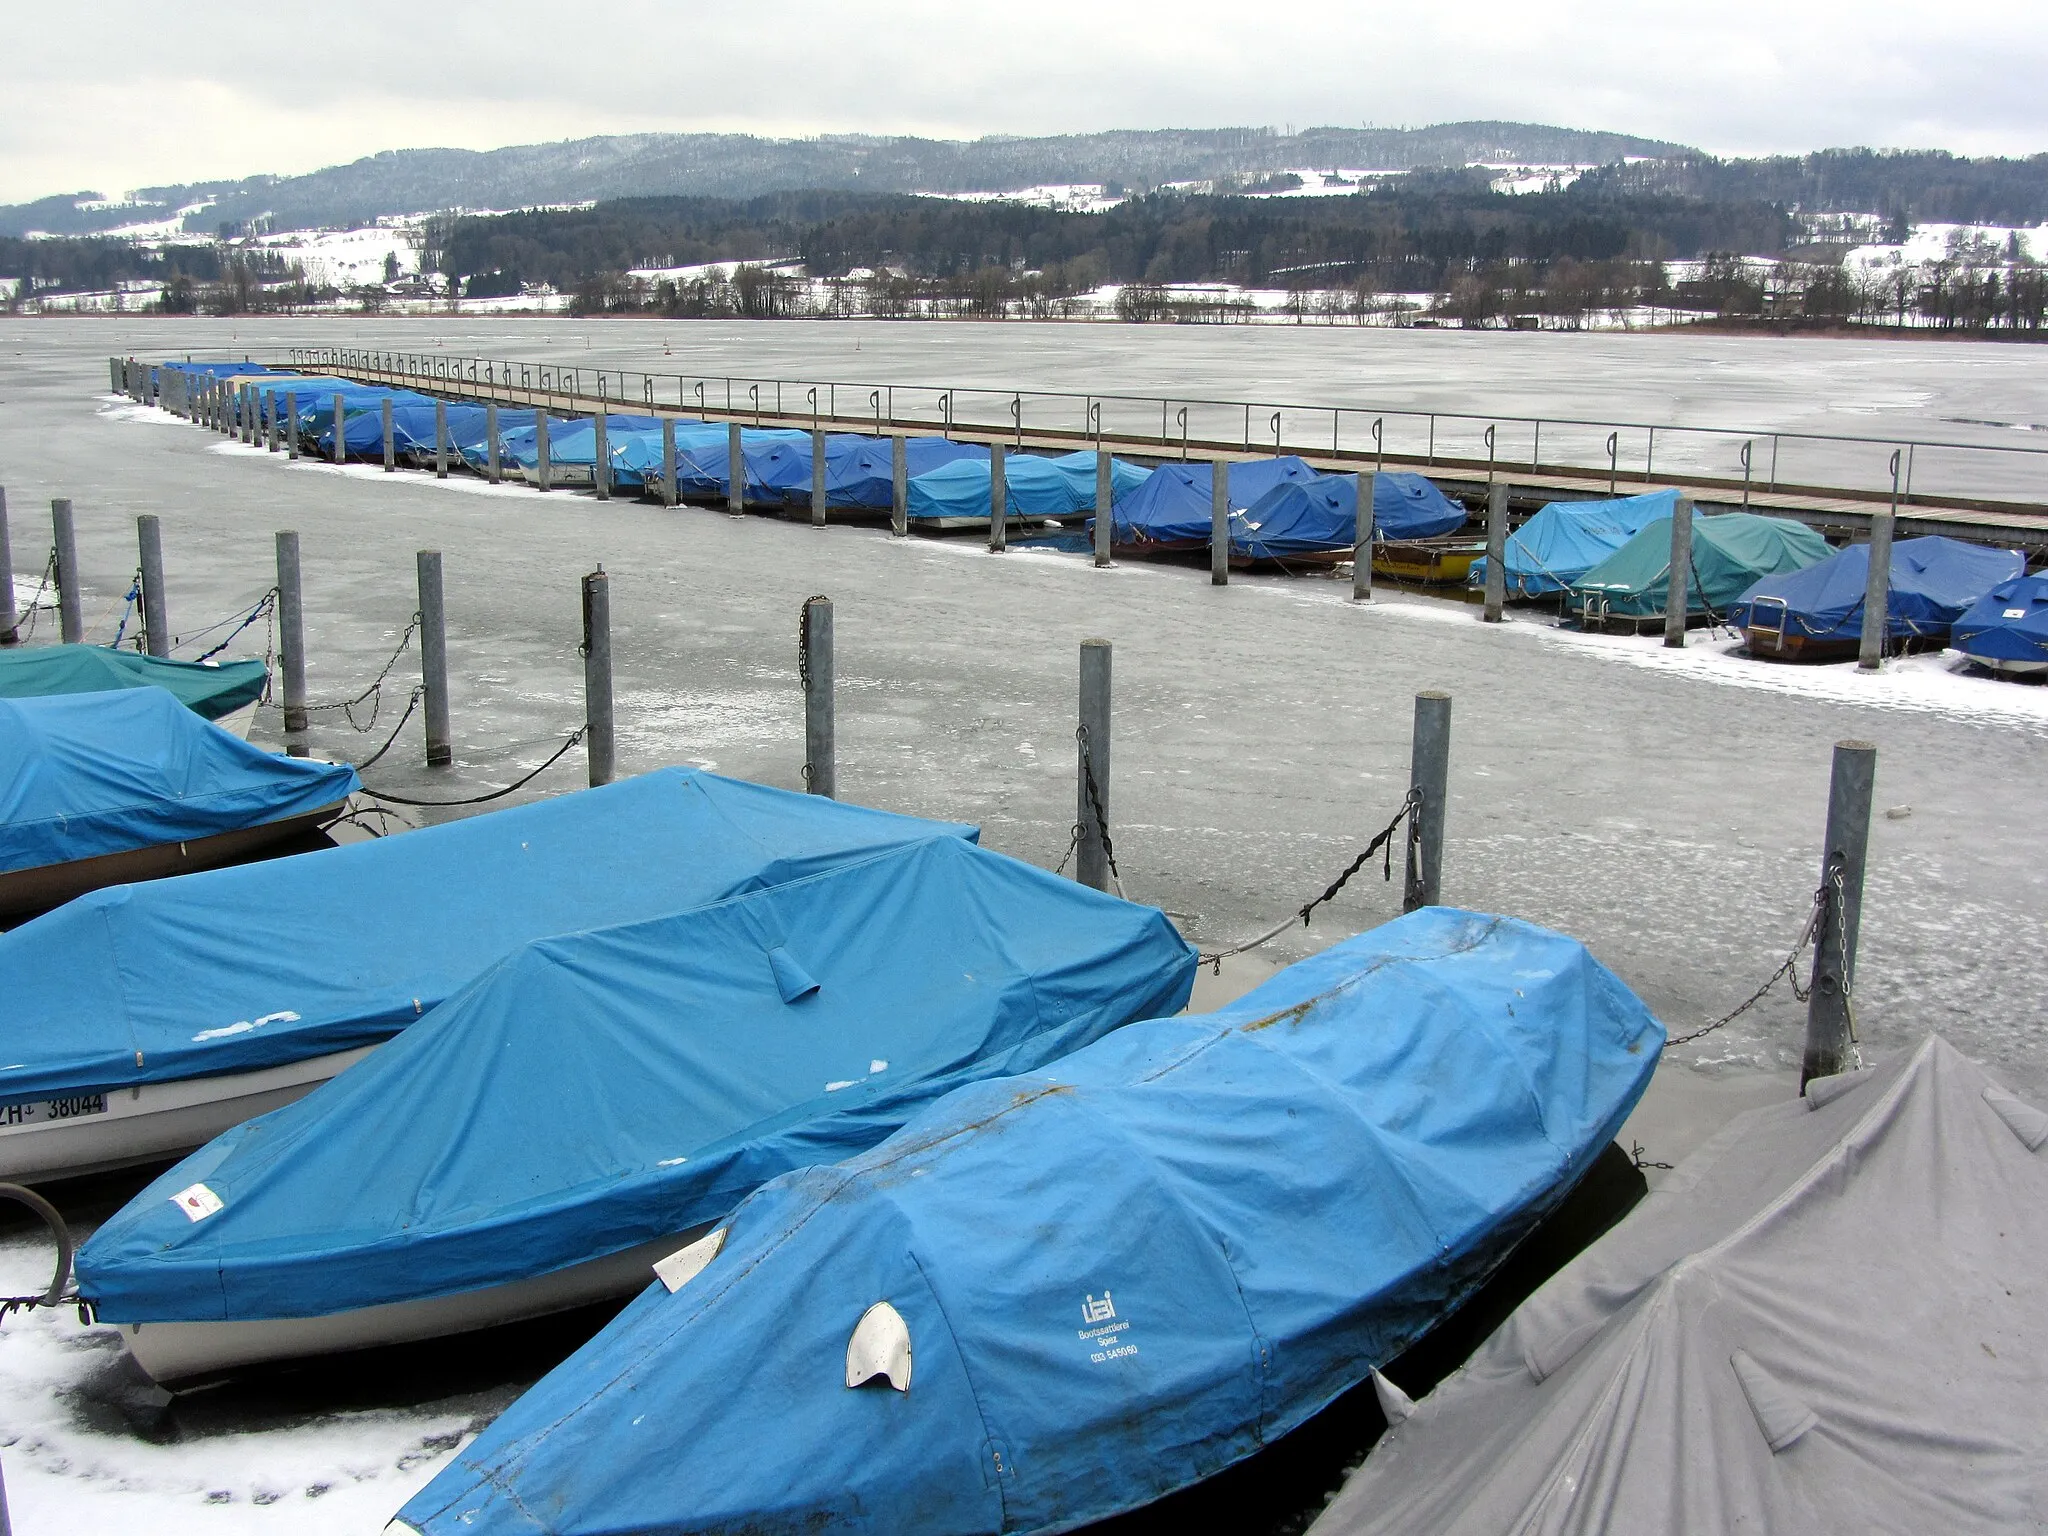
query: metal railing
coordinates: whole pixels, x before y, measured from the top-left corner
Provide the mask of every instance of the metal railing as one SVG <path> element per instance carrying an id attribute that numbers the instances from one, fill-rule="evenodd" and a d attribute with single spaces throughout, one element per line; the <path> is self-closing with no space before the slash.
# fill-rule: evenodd
<path id="1" fill-rule="evenodd" d="M 304 348 L 289 353 L 293 367 L 335 369 L 402 387 L 516 396 L 531 404 L 585 412 L 595 405 L 681 412 L 715 420 L 883 433 L 897 429 L 1080 448 L 1105 443 L 1166 458 L 1269 453 L 1436 470 L 1447 475 L 1554 477 L 1620 490 L 1674 481 L 1721 488 L 1746 503 L 1752 495 L 1888 499 L 1892 491 L 1891 454 L 1903 454 L 1902 501 L 1911 504 L 2048 514 L 2048 445 L 1792 431 L 1562 416 L 1527 416 L 1174 396 L 993 389 L 956 385 L 670 373 L 362 349 Z"/>

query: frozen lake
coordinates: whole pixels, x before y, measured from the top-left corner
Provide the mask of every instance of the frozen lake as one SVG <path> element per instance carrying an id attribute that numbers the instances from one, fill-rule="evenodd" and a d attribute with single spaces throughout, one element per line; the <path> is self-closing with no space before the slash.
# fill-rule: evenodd
<path id="1" fill-rule="evenodd" d="M 172 627 L 186 633 L 249 604 L 272 582 L 271 531 L 301 530 L 314 697 L 353 694 L 383 662 L 413 609 L 413 551 L 445 552 L 456 767 L 425 770 L 415 723 L 369 781 L 405 793 L 455 797 L 509 781 L 581 717 L 577 576 L 601 562 L 612 578 L 621 773 L 676 761 L 797 788 L 802 736 L 794 650 L 798 604 L 817 591 L 836 602 L 841 795 L 882 807 L 982 823 L 989 845 L 1050 867 L 1073 821 L 1075 647 L 1092 634 L 1116 643 L 1113 830 L 1129 894 L 1169 909 L 1205 948 L 1249 938 L 1318 891 L 1397 806 L 1406 781 L 1413 693 L 1439 687 L 1455 695 L 1445 899 L 1548 923 L 1586 941 L 1680 1031 L 1732 1007 L 1774 968 L 1803 920 L 1817 873 L 1831 743 L 1875 741 L 1880 763 L 1857 1004 L 1866 1049 L 1883 1053 L 1936 1029 L 2027 1094 L 2048 1095 L 2039 999 L 2048 988 L 2048 830 L 2038 809 L 2048 753 L 2048 689 L 1961 676 L 1936 656 L 1876 676 L 1748 663 L 1698 632 L 1689 650 L 1569 635 L 1534 617 L 1491 628 L 1462 604 L 1394 595 L 1361 607 L 1329 580 L 1248 579 L 1214 590 L 1203 571 L 1129 564 L 1098 573 L 1083 559 L 749 518 L 283 461 L 104 399 L 106 355 L 234 354 L 342 342 L 644 368 L 1266 397 L 1936 435 L 2005 432 L 1952 419 L 2048 422 L 2048 352 L 2018 346 L 1251 329 L 639 322 L 135 322 L 0 322 L 0 481 L 8 492 L 18 572 L 41 569 L 49 496 L 75 499 L 88 617 L 106 639 L 135 562 L 134 514 L 163 516 Z M 494 1397 L 489 1390 L 250 1431 L 231 1417 L 164 1449 L 106 1406 L 106 1336 L 46 1317 L 0 1330 L 0 1407 L 0 1438 L 19 1529 L 374 1530 Z M 1727 1083 L 1796 1066 L 1803 1010 L 1781 995 L 1667 1067 Z M 1386 918 L 1399 901 L 1373 870 L 1272 948 L 1285 961 Z M 6 1290 L 28 1289 L 40 1250 L 12 1239 L 0 1252 Z M 315 749 L 358 758 L 390 728 L 390 712 L 373 735 L 320 729 Z M 575 753 L 531 792 L 580 784 Z"/>

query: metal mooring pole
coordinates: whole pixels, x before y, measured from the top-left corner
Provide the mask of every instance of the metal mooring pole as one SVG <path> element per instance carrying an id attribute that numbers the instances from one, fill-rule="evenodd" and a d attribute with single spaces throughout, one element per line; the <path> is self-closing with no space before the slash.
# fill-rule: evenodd
<path id="1" fill-rule="evenodd" d="M 1450 738 L 1452 695 L 1432 689 L 1416 694 L 1411 754 L 1411 792 L 1420 792 L 1420 803 L 1415 812 L 1417 853 L 1410 866 L 1404 892 L 1403 912 L 1439 903 L 1440 897 Z"/>
<path id="2" fill-rule="evenodd" d="M 814 428 L 811 434 L 811 461 L 810 514 L 812 525 L 820 527 L 825 526 L 827 519 L 827 488 L 826 435 L 822 428 Z"/>
<path id="3" fill-rule="evenodd" d="M 1876 748 L 1871 742 L 1839 741 L 1834 749 L 1821 879 L 1825 895 L 1817 928 L 1801 1080 L 1802 1095 L 1809 1080 L 1838 1073 L 1848 1065 L 1855 1037 L 1852 1001 L 1861 906 L 1875 776 Z"/>
<path id="4" fill-rule="evenodd" d="M 743 428 L 738 421 L 729 422 L 727 510 L 730 515 L 743 514 L 745 503 L 745 474 Z"/>
<path id="5" fill-rule="evenodd" d="M 803 773 L 806 792 L 836 799 L 835 682 L 833 610 L 830 598 L 815 595 L 805 601 L 800 615 L 799 674 L 804 696 L 806 755 Z"/>
<path id="6" fill-rule="evenodd" d="M 907 535 L 907 496 L 908 484 L 907 439 L 899 433 L 891 438 L 891 479 L 892 483 L 891 520 L 891 532 L 893 536 L 902 537 Z"/>
<path id="7" fill-rule="evenodd" d="M 287 424 L 287 460 L 297 460 L 301 454 L 298 399 L 296 392 L 288 392 L 286 396 Z"/>
<path id="8" fill-rule="evenodd" d="M 51 502 L 54 546 L 56 557 L 61 641 L 67 644 L 81 643 L 83 637 L 82 600 L 79 583 L 73 504 L 69 498 L 56 498 Z"/>
<path id="9" fill-rule="evenodd" d="M 1859 670 L 1874 671 L 1880 667 L 1887 639 L 1890 561 L 1899 496 L 1901 454 L 1894 450 L 1890 464 L 1893 481 L 1891 503 L 1887 509 L 1873 514 L 1869 539 L 1867 583 L 1859 651 Z"/>
<path id="10" fill-rule="evenodd" d="M 395 435 L 393 403 L 387 395 L 381 402 L 381 418 L 383 442 L 383 468 L 387 473 L 396 471 Z"/>
<path id="11" fill-rule="evenodd" d="M 1684 648 L 1689 609 L 1694 505 L 1692 498 L 1682 495 L 1677 498 L 1672 520 L 1668 583 L 1664 633 L 1664 645 L 1670 648 Z"/>
<path id="12" fill-rule="evenodd" d="M 537 488 L 542 492 L 552 492 L 551 426 L 545 408 L 536 411 L 536 448 L 537 452 L 536 477 Z"/>
<path id="13" fill-rule="evenodd" d="M 1487 501 L 1487 570 L 1484 591 L 1483 621 L 1493 623 L 1502 622 L 1504 615 L 1505 592 L 1505 545 L 1507 536 L 1508 510 L 1507 485 L 1503 482 L 1495 481 L 1489 485 Z"/>
<path id="14" fill-rule="evenodd" d="M 487 482 L 494 485 L 502 482 L 502 445 L 500 438 L 499 407 L 494 400 L 486 405 L 486 466 Z"/>
<path id="15" fill-rule="evenodd" d="M 301 570 L 299 534 L 292 530 L 280 530 L 275 535 L 278 595 L 279 655 L 282 684 L 283 729 L 289 734 L 303 733 L 308 727 Z"/>
<path id="16" fill-rule="evenodd" d="M 421 550 L 416 555 L 419 600 L 421 657 L 427 764 L 432 767 L 452 763 L 441 552 L 434 550 Z"/>
<path id="17" fill-rule="evenodd" d="M 1005 445 L 998 442 L 991 444 L 990 528 L 987 547 L 990 552 L 1004 552 L 1007 548 L 1007 466 Z"/>
<path id="18" fill-rule="evenodd" d="M 1081 883 L 1103 891 L 1111 889 L 1108 826 L 1111 754 L 1112 646 L 1108 639 L 1092 638 L 1081 642 L 1079 669 L 1079 711 L 1076 824 L 1080 831 L 1075 864 L 1075 878 Z"/>
<path id="19" fill-rule="evenodd" d="M 678 502 L 678 481 L 675 418 L 663 417 L 661 429 L 661 472 L 660 501 L 665 508 L 674 508 Z"/>
<path id="20" fill-rule="evenodd" d="M 446 480 L 448 473 L 448 454 L 449 440 L 446 401 L 438 398 L 435 403 L 435 427 L 436 437 L 435 460 L 435 473 L 437 478 Z"/>
<path id="21" fill-rule="evenodd" d="M 147 652 L 151 657 L 166 658 L 170 656 L 170 636 L 165 591 L 161 524 L 157 515 L 141 514 L 137 521 L 145 641 Z"/>
<path id="22" fill-rule="evenodd" d="M 596 497 L 600 500 L 610 500 L 611 494 L 608 413 L 601 407 L 594 416 L 593 467 L 593 483 Z"/>
<path id="23" fill-rule="evenodd" d="M 345 397 L 337 392 L 333 399 L 333 437 L 332 460 L 335 465 L 344 464 L 346 455 L 345 430 Z"/>
<path id="24" fill-rule="evenodd" d="M 585 663 L 587 750 L 589 784 L 594 787 L 610 783 L 614 776 L 615 723 L 614 714 L 608 578 L 601 567 L 595 572 L 584 576 L 581 581 L 584 629 L 583 648 Z"/>
<path id="25" fill-rule="evenodd" d="M 1368 471 L 1356 475 L 1356 508 L 1354 534 L 1353 599 L 1359 601 L 1371 600 L 1372 595 L 1372 551 L 1375 537 L 1376 493 L 1376 472 Z"/>
<path id="26" fill-rule="evenodd" d="M 18 643 L 17 619 L 18 613 L 15 603 L 11 541 L 8 524 L 5 487 L 0 487 L 0 645 L 12 645 Z"/>
<path id="27" fill-rule="evenodd" d="M 1095 526 L 1093 533 L 1093 559 L 1097 569 L 1111 565 L 1114 526 L 1114 456 L 1098 447 L 1096 458 Z"/>
<path id="28" fill-rule="evenodd" d="M 1212 585 L 1220 586 L 1228 584 L 1229 555 L 1229 463 L 1218 458 L 1212 465 L 1210 564 Z"/>

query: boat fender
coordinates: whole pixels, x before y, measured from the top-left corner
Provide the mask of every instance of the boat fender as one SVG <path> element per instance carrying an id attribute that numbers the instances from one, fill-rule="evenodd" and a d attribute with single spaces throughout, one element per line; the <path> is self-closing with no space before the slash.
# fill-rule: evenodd
<path id="1" fill-rule="evenodd" d="M 721 1227 L 654 1263 L 653 1271 L 672 1295 L 706 1268 L 721 1250 L 728 1230 Z"/>
<path id="2" fill-rule="evenodd" d="M 906 1322 L 888 1301 L 878 1301 L 864 1312 L 849 1340 L 846 1363 L 846 1387 L 855 1389 L 879 1378 L 900 1392 L 907 1392 L 910 1384 L 912 1365 L 911 1341 Z"/>

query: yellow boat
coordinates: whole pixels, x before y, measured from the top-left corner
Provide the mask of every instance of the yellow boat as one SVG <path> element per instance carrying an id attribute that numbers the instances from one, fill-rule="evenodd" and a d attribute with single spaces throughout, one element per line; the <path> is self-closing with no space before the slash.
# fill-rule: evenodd
<path id="1" fill-rule="evenodd" d="M 1485 542 L 1454 534 L 1435 538 L 1379 542 L 1375 546 L 1373 568 L 1375 575 L 1391 580 L 1434 586 L 1465 585 L 1474 562 L 1485 555 Z"/>

